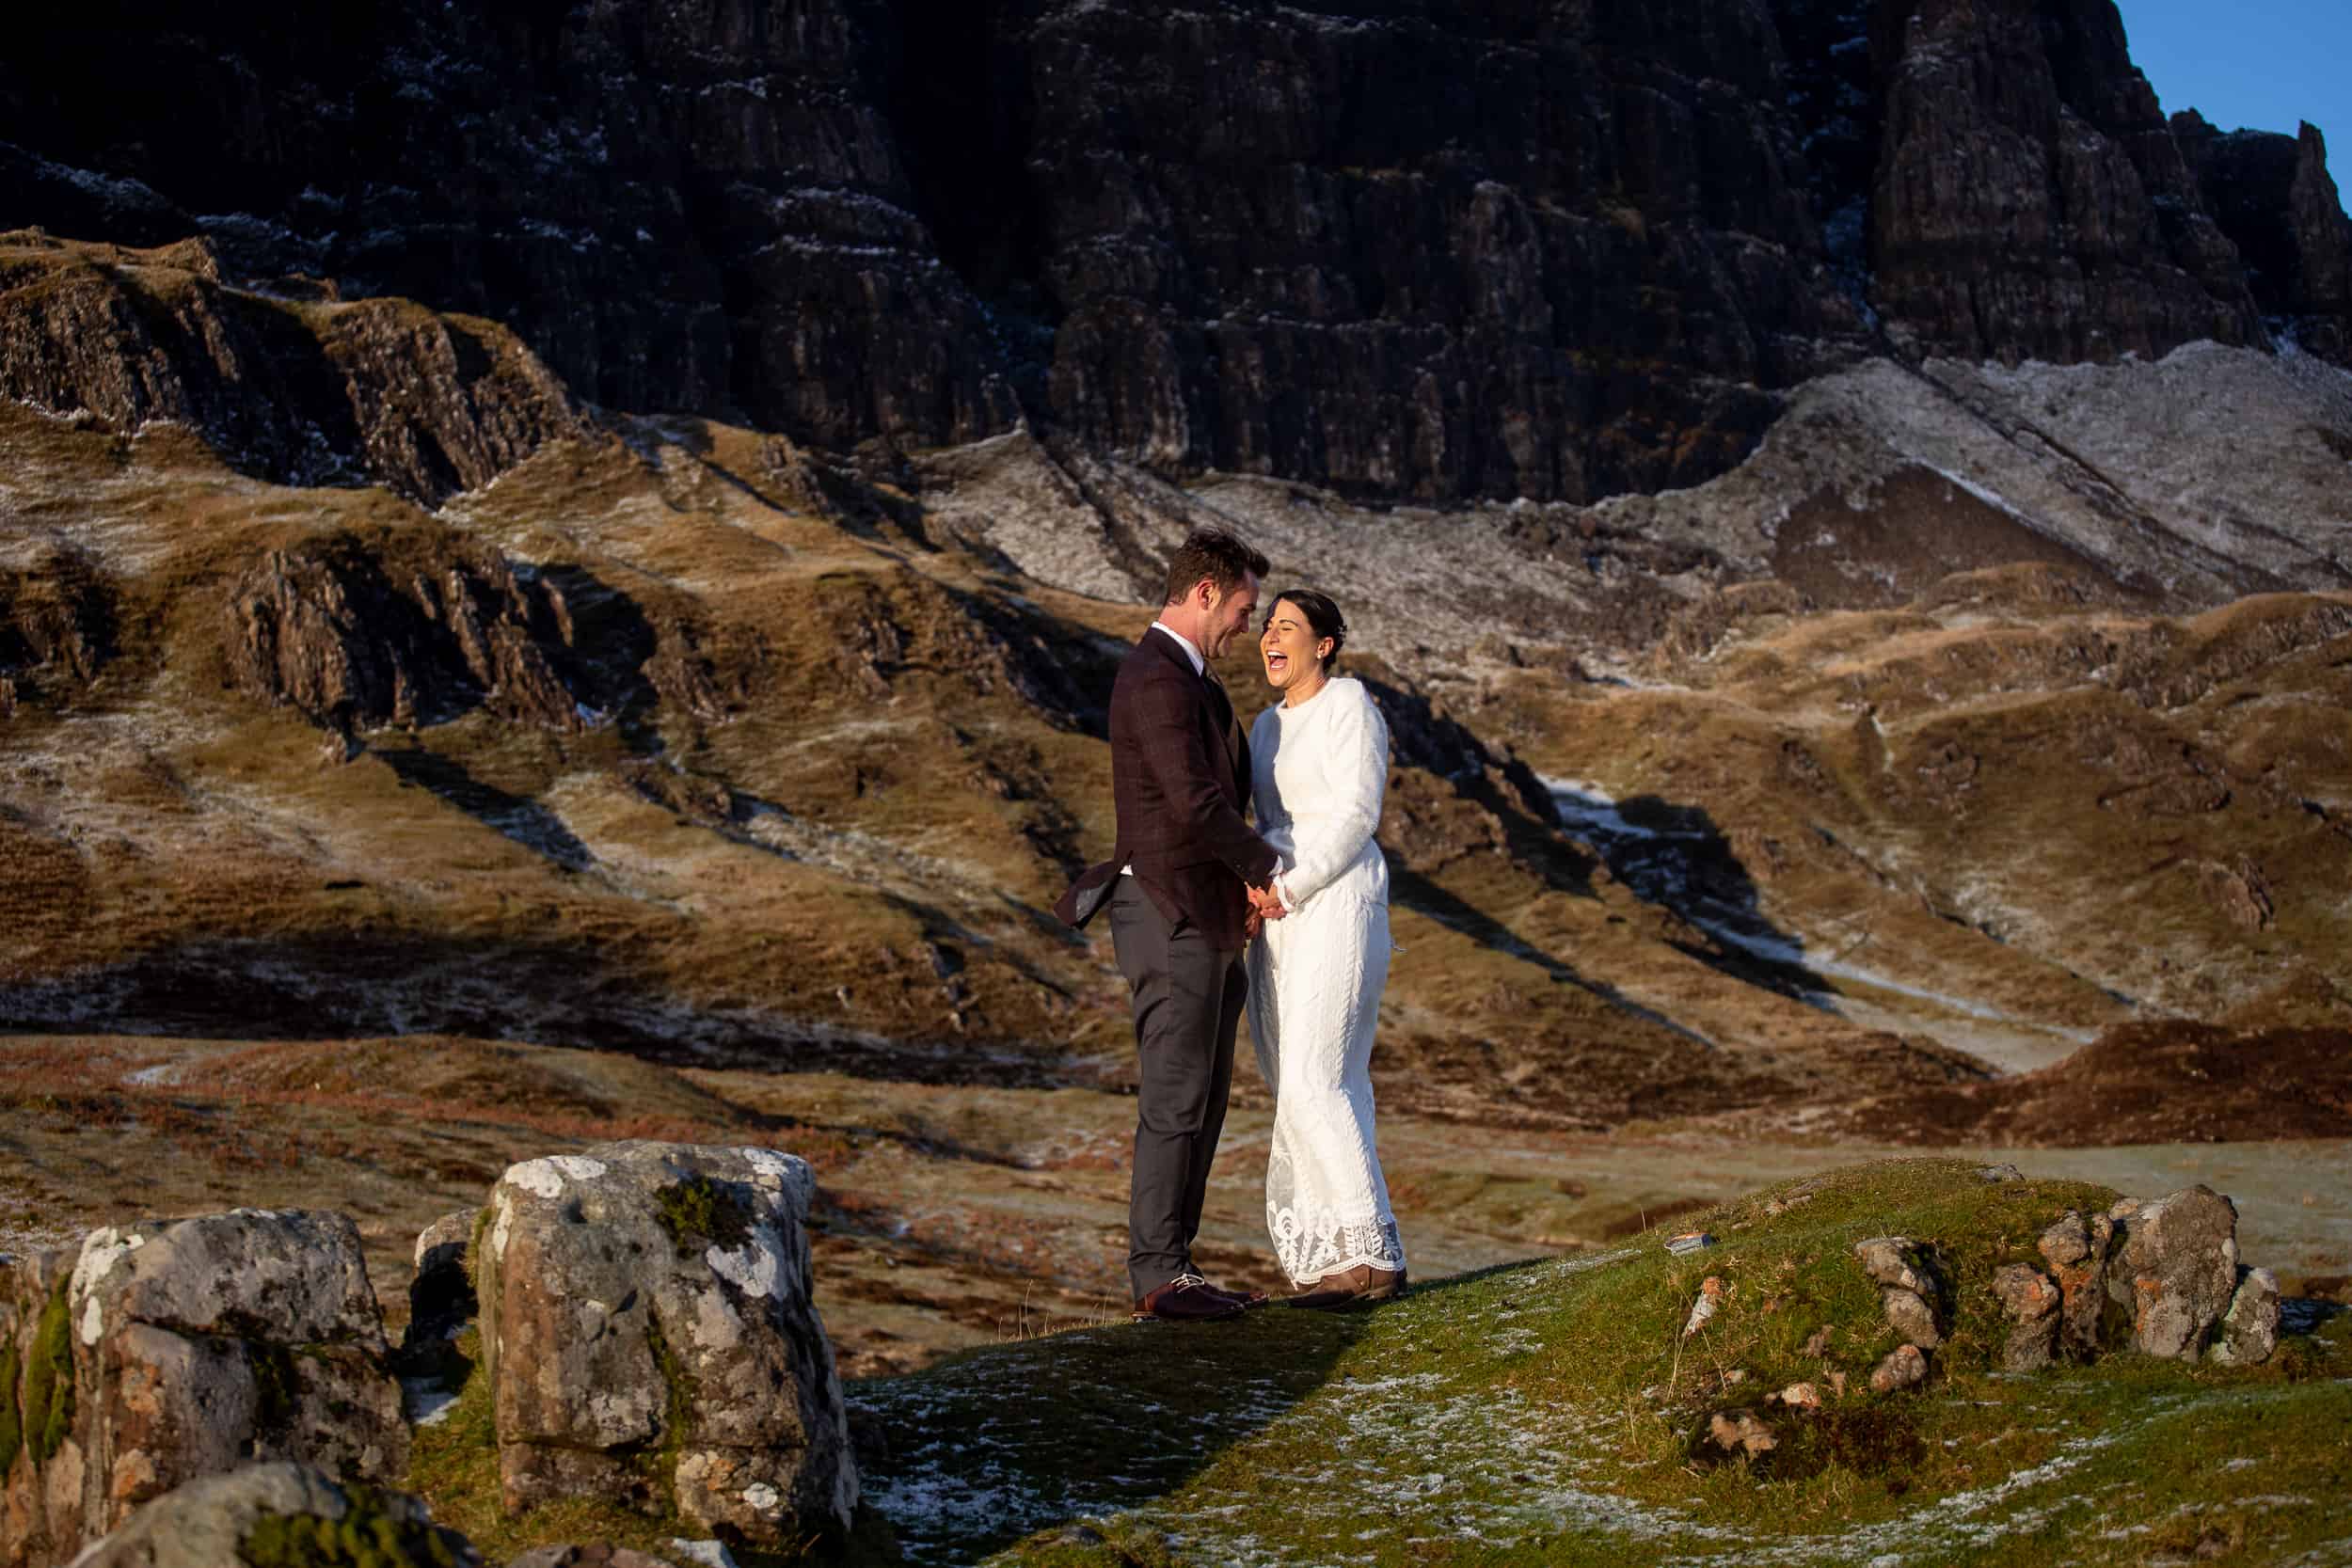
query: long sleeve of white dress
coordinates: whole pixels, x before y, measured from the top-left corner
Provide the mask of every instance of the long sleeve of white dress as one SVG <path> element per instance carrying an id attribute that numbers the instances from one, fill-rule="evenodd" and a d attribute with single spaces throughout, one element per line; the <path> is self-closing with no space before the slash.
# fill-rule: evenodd
<path id="1" fill-rule="evenodd" d="M 1347 872 L 1359 866 L 1379 825 L 1389 767 L 1390 744 L 1386 723 L 1363 685 L 1350 678 L 1332 681 L 1312 702 L 1329 708 L 1316 714 L 1311 752 L 1320 788 L 1310 793 L 1293 788 L 1284 792 L 1287 800 L 1312 800 L 1312 808 L 1290 814 L 1288 862 L 1276 879 L 1286 907 L 1295 911 Z M 1384 876 L 1377 895 L 1386 898 Z"/>

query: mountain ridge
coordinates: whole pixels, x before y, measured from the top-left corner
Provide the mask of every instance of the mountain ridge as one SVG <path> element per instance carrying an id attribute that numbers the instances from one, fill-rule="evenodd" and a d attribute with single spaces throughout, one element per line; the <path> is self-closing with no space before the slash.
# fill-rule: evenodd
<path id="1" fill-rule="evenodd" d="M 823 449 L 954 446 L 1027 427 L 1172 478 L 1214 469 L 1303 481 L 1366 500 L 1595 499 L 1699 483 L 1742 462 L 1805 379 L 1877 356 L 2106 362 L 2205 338 L 2232 345 L 2287 341 L 2344 363 L 2352 236 L 2316 139 L 2214 137 L 2159 113 L 2109 0 L 1753 0 L 1729 6 L 1522 5 L 1470 20 L 1422 3 L 1134 11 L 1067 0 L 1005 0 L 955 13 L 861 0 L 657 12 L 629 7 L 548 8 L 487 19 L 389 0 L 297 30 L 238 13 L 123 31 L 95 67 L 107 5 L 37 18 L 0 68 L 0 208 L 63 235 L 149 246 L 205 234 L 234 276 L 260 286 L 396 295 L 502 322 L 585 400 L 620 410 L 726 417 Z"/>

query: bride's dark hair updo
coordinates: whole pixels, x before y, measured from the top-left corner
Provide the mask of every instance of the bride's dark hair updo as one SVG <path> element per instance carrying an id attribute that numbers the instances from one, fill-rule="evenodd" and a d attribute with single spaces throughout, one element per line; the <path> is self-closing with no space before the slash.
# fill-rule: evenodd
<path id="1" fill-rule="evenodd" d="M 1291 602 L 1306 619 L 1317 640 L 1329 639 L 1333 644 L 1330 653 L 1320 660 L 1320 668 L 1327 674 L 1334 665 L 1346 640 L 1346 624 L 1336 603 L 1327 595 L 1311 589 L 1286 589 L 1275 596 L 1266 612 L 1266 625 L 1270 623 L 1276 609 L 1285 601 Z"/>

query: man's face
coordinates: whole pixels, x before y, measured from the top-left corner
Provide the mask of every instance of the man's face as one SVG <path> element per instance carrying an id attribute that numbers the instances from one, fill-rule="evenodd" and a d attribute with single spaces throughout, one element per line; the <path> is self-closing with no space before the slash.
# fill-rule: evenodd
<path id="1" fill-rule="evenodd" d="M 1211 598 L 1206 608 L 1202 651 L 1211 660 L 1220 657 L 1233 638 L 1247 627 L 1252 620 L 1258 600 L 1260 584 L 1256 575 L 1245 575 L 1240 583 L 1231 591 L 1220 595 L 1211 587 Z"/>

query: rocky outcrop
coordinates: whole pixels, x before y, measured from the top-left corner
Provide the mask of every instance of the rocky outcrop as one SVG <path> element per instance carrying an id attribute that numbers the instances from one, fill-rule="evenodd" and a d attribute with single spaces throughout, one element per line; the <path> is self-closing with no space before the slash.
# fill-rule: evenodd
<path id="1" fill-rule="evenodd" d="M 254 1457 L 312 1463 L 350 1481 L 384 1481 L 399 1475 L 408 1445 L 378 1307 L 367 1280 L 356 1226 L 342 1214 L 240 1210 L 227 1214 L 91 1231 L 78 1249 L 19 1260 L 0 1273 L 0 1360 L 22 1389 L 25 1422 L 14 1454 L 0 1451 L 0 1561 L 11 1568 L 46 1568 L 122 1523 L 135 1507 L 190 1481 L 221 1474 Z"/>
<path id="2" fill-rule="evenodd" d="M 553 438 L 584 431 L 563 385 L 507 330 L 485 321 L 439 315 L 404 300 L 294 301 L 228 286 L 215 245 L 200 239 L 149 251 L 65 242 L 22 230 L 0 236 L 0 393 L 60 413 L 87 413 L 126 433 L 151 420 L 177 420 L 199 431 L 228 461 L 261 477 L 299 485 L 373 481 L 427 505 L 491 480 Z"/>
<path id="3" fill-rule="evenodd" d="M 2317 128 L 2305 122 L 2296 135 L 2248 130 L 2222 133 L 2193 109 L 2172 116 L 2170 130 L 2197 175 L 2204 202 L 2243 258 L 2252 296 L 2265 315 L 2276 320 L 2303 347 L 2343 364 L 2352 359 L 2352 220 L 2346 216 L 2336 182 L 2327 169 L 2325 140 Z"/>
<path id="4" fill-rule="evenodd" d="M 2234 1205 L 2201 1184 L 2153 1201 L 2125 1199 L 2109 1212 L 2121 1237 L 2108 1277 L 2109 1295 L 2131 1314 L 2133 1343 L 2143 1353 L 2160 1357 L 2194 1359 L 2203 1353 L 2237 1292 L 2239 1276 Z"/>
<path id="5" fill-rule="evenodd" d="M 1948 1286 L 1933 1257 L 1932 1248 L 1902 1236 L 1868 1238 L 1851 1248 L 1866 1274 L 1881 1290 L 1883 1314 L 1887 1323 L 1906 1344 L 1924 1352 L 1941 1347 L 1949 1317 Z"/>
<path id="6" fill-rule="evenodd" d="M 247 571 L 228 598 L 225 640 L 230 667 L 241 688 L 265 701 L 294 705 L 315 722 L 349 733 L 380 725 L 431 723 L 481 705 L 516 721 L 567 732 L 582 727 L 580 705 L 558 668 L 571 666 L 572 620 L 565 596 L 556 583 L 524 572 L 494 552 L 452 531 L 413 527 L 372 541 L 345 534 L 271 551 Z"/>
<path id="7" fill-rule="evenodd" d="M 0 718 L 9 717 L 20 703 L 87 688 L 115 653 L 116 621 L 113 591 L 95 564 L 82 552 L 52 546 L 24 566 L 0 564 Z"/>
<path id="8" fill-rule="evenodd" d="M 937 253 L 916 203 L 890 112 L 901 39 L 887 7 L 866 0 L 820 0 L 785 11 L 744 2 L 650 10 L 628 6 L 485 13 L 397 0 L 294 28 L 241 18 L 121 32 L 98 13 L 52 15 L 20 32 L 0 69 L 0 206 L 60 233 L 154 244 L 205 231 L 233 274 L 281 290 L 340 279 L 343 295 L 391 294 L 507 323 L 582 395 L 614 408 L 725 412 L 840 447 L 883 433 L 929 444 L 1009 429 L 1016 409 L 991 364 L 992 322 Z M 101 71 L 91 46 L 103 36 L 129 45 Z M 917 102 L 938 96 L 929 77 L 905 83 Z"/>
<path id="9" fill-rule="evenodd" d="M 2154 357 L 2197 338 L 2234 344 L 2262 341 L 2261 326 L 2233 246 L 2210 216 L 2146 81 L 2129 63 L 2121 20 L 2111 0 L 1929 0 L 1877 8 L 1870 33 L 1883 103 L 1883 139 L 1871 209 L 1873 296 L 1900 342 L 1969 358 L 2108 360 L 2129 352 Z"/>
<path id="10" fill-rule="evenodd" d="M 815 1186 L 804 1162 L 771 1151 L 631 1142 L 514 1165 L 495 1186 L 475 1271 L 484 1354 L 495 1410 L 504 1505 L 516 1510 L 587 1488 L 656 1513 L 672 1506 L 691 1524 L 764 1544 L 848 1530 L 859 1488 L 833 1354 L 813 1302 L 805 1220 Z"/>
<path id="11" fill-rule="evenodd" d="M 481 1559 L 460 1534 L 433 1525 L 424 1505 L 410 1495 L 346 1482 L 310 1466 L 280 1462 L 259 1465 L 192 1481 L 141 1507 L 118 1529 L 75 1560 L 77 1568 L 220 1568 L 226 1564 L 315 1562 L 379 1565 L 383 1568 L 478 1568 Z"/>
<path id="12" fill-rule="evenodd" d="M 2033 1371 L 2052 1364 L 2060 1323 L 2061 1295 L 2046 1275 L 2026 1264 L 2010 1264 L 1998 1269 L 1992 1283 L 1992 1291 L 2013 1323 L 2003 1350 L 2002 1366 L 2008 1371 Z"/>
<path id="13" fill-rule="evenodd" d="M 2010 1325 L 2003 1363 L 2010 1370 L 2034 1370 L 2059 1356 L 2084 1362 L 2124 1348 L 2165 1358 L 2251 1365 L 2266 1360 L 2276 1348 L 2279 1309 L 2278 1280 L 2267 1271 L 2239 1266 L 2233 1204 L 2201 1185 L 2154 1200 L 2122 1199 L 2100 1215 L 2069 1210 L 2045 1230 L 2036 1245 L 2049 1272 L 2020 1263 L 2001 1267 L 1990 1286 Z"/>

